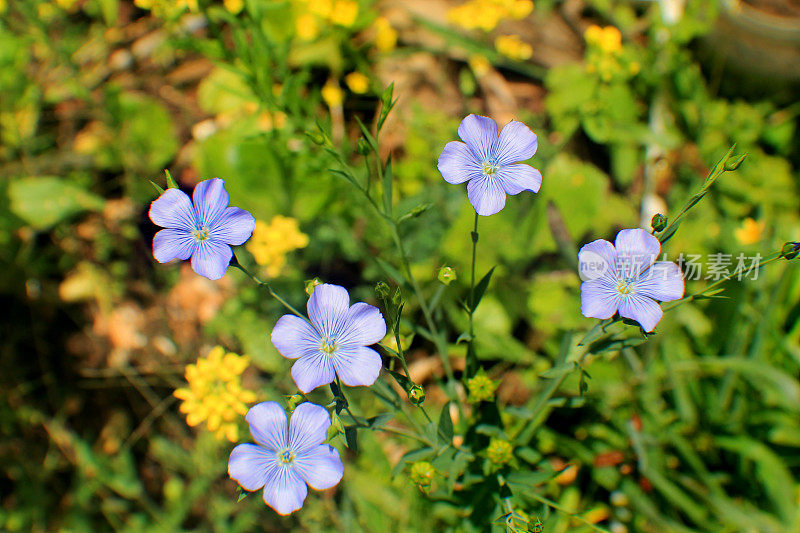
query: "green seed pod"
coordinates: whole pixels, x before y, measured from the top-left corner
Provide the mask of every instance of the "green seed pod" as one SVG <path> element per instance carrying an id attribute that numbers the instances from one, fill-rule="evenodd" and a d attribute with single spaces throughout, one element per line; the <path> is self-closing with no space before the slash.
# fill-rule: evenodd
<path id="1" fill-rule="evenodd" d="M 426 461 L 421 461 L 413 464 L 410 469 L 410 478 L 412 482 L 416 484 L 419 489 L 424 493 L 429 493 L 432 485 L 433 478 L 435 474 L 435 470 L 432 464 Z"/>
<path id="2" fill-rule="evenodd" d="M 371 152 L 371 147 L 369 143 L 364 137 L 360 137 L 357 143 L 357 150 L 356 150 L 359 155 L 366 156 Z"/>
<path id="3" fill-rule="evenodd" d="M 786 242 L 782 248 L 781 252 L 781 256 L 789 260 L 794 259 L 800 252 L 800 243 L 796 242 Z"/>
<path id="4" fill-rule="evenodd" d="M 410 389 L 408 393 L 408 397 L 412 404 L 417 405 L 421 405 L 425 401 L 426 395 L 423 387 L 415 384 Z"/>
<path id="5" fill-rule="evenodd" d="M 658 213 L 652 217 L 651 222 L 651 226 L 654 231 L 659 232 L 664 230 L 667 226 L 668 222 L 668 218 L 660 213 Z"/>
<path id="6" fill-rule="evenodd" d="M 444 266 L 439 269 L 438 276 L 438 280 L 445 285 L 449 285 L 453 281 L 457 279 L 457 275 L 455 270 L 449 266 Z"/>

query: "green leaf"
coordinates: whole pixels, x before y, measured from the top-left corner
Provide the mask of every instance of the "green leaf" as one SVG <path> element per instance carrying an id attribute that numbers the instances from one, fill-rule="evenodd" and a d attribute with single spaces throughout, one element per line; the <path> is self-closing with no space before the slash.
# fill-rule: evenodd
<path id="1" fill-rule="evenodd" d="M 377 155 L 378 151 L 378 147 L 377 142 L 371 134 L 368 129 L 363 123 L 358 116 L 355 116 L 357 123 L 358 123 L 364 137 L 370 145 L 371 148 Z"/>
<path id="2" fill-rule="evenodd" d="M 86 211 L 99 211 L 103 209 L 105 202 L 102 198 L 88 191 L 76 183 L 57 177 L 29 177 L 15 180 L 10 183 L 8 192 L 10 199 L 10 208 L 12 212 L 34 228 L 40 230 L 45 230 L 59 223 L 76 214 Z"/>
<path id="3" fill-rule="evenodd" d="M 391 216 L 392 212 L 392 166 L 391 157 L 389 157 L 383 171 L 383 194 L 384 210 L 387 216 Z"/>
<path id="4" fill-rule="evenodd" d="M 493 273 L 496 267 L 492 267 L 489 271 L 478 283 L 475 287 L 472 297 L 471 308 L 473 312 L 476 310 L 479 304 L 482 299 L 487 288 L 489 284 Z"/>
<path id="5" fill-rule="evenodd" d="M 164 189 L 153 181 L 152 180 L 148 180 L 151 184 L 156 190 L 159 194 L 159 195 L 164 193 L 165 191 Z"/>
<path id="6" fill-rule="evenodd" d="M 168 187 L 171 188 L 179 188 L 178 185 L 172 176 L 169 170 L 165 169 L 166 178 Z"/>
<path id="7" fill-rule="evenodd" d="M 358 451 L 357 432 L 356 428 L 351 426 L 345 428 L 345 438 L 348 449 L 349 447 L 353 452 L 357 453 Z"/>
<path id="8" fill-rule="evenodd" d="M 440 434 L 440 439 L 444 438 L 445 444 L 451 444 L 454 434 L 454 429 L 452 420 L 450 414 L 450 402 L 447 402 L 442 408 L 441 414 L 440 414 L 438 426 Z"/>

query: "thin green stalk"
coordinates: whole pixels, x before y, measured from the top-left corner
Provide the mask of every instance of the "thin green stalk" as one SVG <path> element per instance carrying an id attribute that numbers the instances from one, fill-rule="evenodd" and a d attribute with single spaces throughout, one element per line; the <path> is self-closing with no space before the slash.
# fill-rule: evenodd
<path id="1" fill-rule="evenodd" d="M 308 318 L 300 312 L 274 291 L 270 284 L 261 280 L 244 268 L 238 261 L 234 255 L 231 266 L 240 270 L 250 278 L 257 284 L 267 290 L 273 298 L 274 298 L 295 315 L 303 319 L 308 323 Z"/>
<path id="2" fill-rule="evenodd" d="M 474 224 L 471 234 L 472 244 L 471 279 L 470 288 L 469 317 L 469 325 L 470 343 L 474 342 L 474 330 L 473 317 L 475 309 L 475 282 L 476 260 L 477 245 L 479 237 L 478 230 L 478 224 L 479 216 L 477 212 L 475 213 Z"/>

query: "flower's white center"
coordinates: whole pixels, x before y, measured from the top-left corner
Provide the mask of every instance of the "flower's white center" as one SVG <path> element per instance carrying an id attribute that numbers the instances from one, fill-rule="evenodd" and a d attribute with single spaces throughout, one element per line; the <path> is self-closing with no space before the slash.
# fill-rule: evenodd
<path id="1" fill-rule="evenodd" d="M 204 227 L 200 228 L 192 231 L 192 235 L 195 241 L 195 242 L 199 242 L 207 240 L 210 238 L 210 233 L 208 229 Z"/>
<path id="2" fill-rule="evenodd" d="M 482 173 L 486 176 L 492 176 L 497 173 L 499 169 L 498 165 L 495 164 L 491 161 L 484 161 L 482 164 Z"/>
<path id="3" fill-rule="evenodd" d="M 324 338 L 321 340 L 320 349 L 321 351 L 329 355 L 331 355 L 336 351 L 337 347 L 336 343 L 334 338 Z"/>
<path id="4" fill-rule="evenodd" d="M 626 296 L 634 292 L 632 283 L 624 281 L 620 281 L 616 288 L 619 294 Z"/>
<path id="5" fill-rule="evenodd" d="M 284 465 L 288 465 L 292 464 L 295 458 L 294 452 L 291 449 L 287 448 L 277 452 L 277 457 L 279 462 Z"/>

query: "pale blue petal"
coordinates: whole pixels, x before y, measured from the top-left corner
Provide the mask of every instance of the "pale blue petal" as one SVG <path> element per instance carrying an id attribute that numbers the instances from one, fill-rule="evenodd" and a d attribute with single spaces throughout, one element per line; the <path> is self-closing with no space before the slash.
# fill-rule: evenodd
<path id="1" fill-rule="evenodd" d="M 497 125 L 495 121 L 488 117 L 470 114 L 461 121 L 458 130 L 458 135 L 466 144 L 474 154 L 478 161 L 482 162 L 488 161 L 495 143 L 498 137 Z"/>
<path id="2" fill-rule="evenodd" d="M 663 312 L 660 306 L 652 299 L 640 294 L 632 293 L 621 299 L 619 310 L 620 316 L 634 320 L 639 323 L 644 331 L 651 332 L 663 316 Z"/>
<path id="3" fill-rule="evenodd" d="M 609 241 L 602 239 L 598 239 L 584 245 L 578 253 L 579 271 L 582 280 L 588 280 L 597 279 L 607 274 L 616 280 L 616 273 L 615 269 L 617 253 L 614 247 Z"/>
<path id="4" fill-rule="evenodd" d="M 510 195 L 515 195 L 525 190 L 537 193 L 541 187 L 542 179 L 541 173 L 536 169 L 526 164 L 516 164 L 512 165 L 500 167 L 495 176 L 500 182 L 505 192 Z"/>
<path id="5" fill-rule="evenodd" d="M 195 188 L 193 194 L 194 207 L 197 214 L 197 218 L 202 227 L 210 229 L 214 226 L 218 218 L 222 216 L 229 203 L 229 196 L 225 189 L 224 180 L 217 178 L 201 181 Z"/>
<path id="6" fill-rule="evenodd" d="M 283 316 L 278 320 L 271 333 L 271 341 L 280 354 L 289 359 L 296 359 L 305 355 L 311 355 L 316 353 L 319 349 L 321 345 L 321 339 L 319 333 L 305 320 L 297 316 L 290 314 Z"/>
<path id="7" fill-rule="evenodd" d="M 658 239 L 645 230 L 640 228 L 622 230 L 616 235 L 615 246 L 617 254 L 617 264 L 616 268 L 618 275 L 621 279 L 634 280 L 639 277 L 639 274 L 652 265 L 656 260 L 660 252 L 660 243 Z"/>
<path id="8" fill-rule="evenodd" d="M 237 207 L 227 207 L 216 221 L 214 225 L 210 230 L 210 234 L 213 239 L 232 245 L 241 245 L 250 238 L 255 227 L 255 220 L 252 214 L 244 210 Z"/>
<path id="9" fill-rule="evenodd" d="M 616 282 L 611 276 L 607 275 L 600 278 L 585 282 L 581 284 L 581 312 L 584 316 L 593 318 L 604 319 L 612 317 L 618 310 L 620 296 L 616 288 Z"/>
<path id="10" fill-rule="evenodd" d="M 263 487 L 267 480 L 267 473 L 272 465 L 277 462 L 277 457 L 275 453 L 253 444 L 239 444 L 232 451 L 229 458 L 228 467 L 228 472 L 229 476 L 245 489 L 249 491 L 254 491 Z"/>
<path id="11" fill-rule="evenodd" d="M 173 229 L 163 229 L 156 233 L 153 240 L 153 254 L 155 259 L 161 263 L 165 263 L 175 259 L 187 260 L 191 256 L 195 249 L 195 241 L 191 234 L 185 230 Z"/>
<path id="12" fill-rule="evenodd" d="M 264 502 L 271 507 L 278 513 L 282 515 L 288 515 L 302 507 L 308 492 L 307 485 L 298 474 L 292 468 L 284 466 L 276 466 L 268 471 L 268 478 L 264 487 L 263 496 Z"/>
<path id="13" fill-rule="evenodd" d="M 343 319 L 349 308 L 349 295 L 346 289 L 338 285 L 326 284 L 317 285 L 308 301 L 307 306 L 310 320 L 323 337 L 331 337 L 341 333 L 340 328 Z"/>
<path id="14" fill-rule="evenodd" d="M 659 261 L 644 272 L 635 284 L 634 291 L 659 301 L 670 301 L 679 299 L 683 297 L 685 289 L 685 284 L 683 274 L 680 268 L 676 263 L 664 261 Z"/>
<path id="15" fill-rule="evenodd" d="M 330 356 L 320 351 L 314 354 L 304 355 L 297 360 L 292 367 L 291 372 L 293 378 L 299 390 L 304 393 L 308 393 L 320 386 L 330 383 L 334 380 L 335 373 L 332 361 Z"/>
<path id="16" fill-rule="evenodd" d="M 359 302 L 350 307 L 344 318 L 345 324 L 343 334 L 337 338 L 337 343 L 350 345 L 365 346 L 371 345 L 376 343 L 383 339 L 386 334 L 386 324 L 380 311 L 377 307 L 361 302 Z"/>
<path id="17" fill-rule="evenodd" d="M 335 486 L 342 480 L 344 468 L 338 450 L 326 444 L 322 444 L 308 449 L 296 457 L 294 464 L 295 470 L 305 482 L 315 490 L 325 490 Z"/>
<path id="18" fill-rule="evenodd" d="M 224 276 L 230 263 L 232 256 L 232 250 L 230 246 L 221 242 L 210 239 L 198 242 L 193 253 L 191 264 L 194 271 L 198 274 L 212 280 L 217 280 Z"/>
<path id="19" fill-rule="evenodd" d="M 288 443 L 288 426 L 286 414 L 282 406 L 275 401 L 262 402 L 250 408 L 245 417 L 250 427 L 250 431 L 253 438 L 257 443 L 267 449 L 274 451 L 279 451 L 285 448 Z"/>
<path id="20" fill-rule="evenodd" d="M 470 202 L 480 216 L 490 216 L 502 210 L 505 205 L 506 197 L 505 192 L 497 179 L 490 176 L 484 176 L 470 180 L 467 186 L 468 198 Z"/>
<path id="21" fill-rule="evenodd" d="M 302 455 L 306 451 L 321 444 L 327 437 L 326 433 L 331 424 L 330 414 L 324 407 L 310 402 L 304 402 L 297 406 L 291 417 L 290 424 L 290 434 L 289 441 L 290 447 L 297 456 Z"/>
<path id="22" fill-rule="evenodd" d="M 538 145 L 537 135 L 524 124 L 518 121 L 511 121 L 501 131 L 499 137 L 491 155 L 494 161 L 499 165 L 509 165 L 530 159 L 536 152 Z"/>
<path id="23" fill-rule="evenodd" d="M 447 143 L 438 160 L 438 169 L 447 183 L 459 184 L 481 175 L 482 169 L 481 162 L 477 160 L 474 154 L 464 143 L 455 141 Z"/>
<path id="24" fill-rule="evenodd" d="M 382 367 L 382 361 L 380 355 L 373 349 L 366 347 L 348 347 L 340 348 L 335 354 L 333 360 L 333 366 L 335 367 L 336 373 L 344 384 L 350 386 L 371 386 L 376 380 Z"/>
<path id="25" fill-rule="evenodd" d="M 196 220 L 195 211 L 189 198 L 184 192 L 176 188 L 171 188 L 162 193 L 156 201 L 151 202 L 149 213 L 150 218 L 153 223 L 164 228 L 181 229 L 185 231 L 190 232 L 196 229 Z"/>

